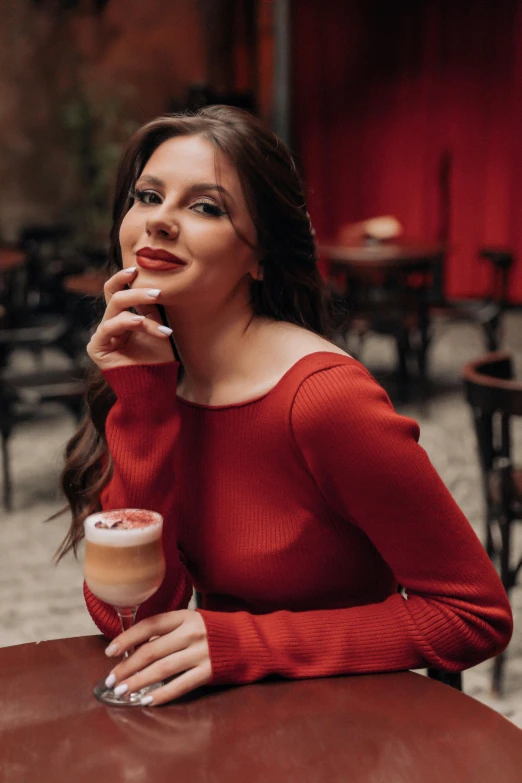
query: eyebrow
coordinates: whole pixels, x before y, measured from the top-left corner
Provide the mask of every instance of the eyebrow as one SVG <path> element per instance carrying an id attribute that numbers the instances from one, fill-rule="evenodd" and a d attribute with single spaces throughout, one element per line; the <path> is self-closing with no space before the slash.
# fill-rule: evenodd
<path id="1" fill-rule="evenodd" d="M 230 193 L 222 186 L 216 183 L 197 182 L 190 185 L 188 189 L 188 194 L 202 190 L 214 190 L 222 194 L 230 199 L 234 203 L 234 199 Z M 143 175 L 138 178 L 138 181 L 144 181 L 153 185 L 165 188 L 167 184 L 161 179 L 152 175 Z"/>

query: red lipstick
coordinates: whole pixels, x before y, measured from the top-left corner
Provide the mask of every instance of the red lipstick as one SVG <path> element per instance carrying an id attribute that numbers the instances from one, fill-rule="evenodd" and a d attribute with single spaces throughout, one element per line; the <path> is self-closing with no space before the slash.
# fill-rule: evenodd
<path id="1" fill-rule="evenodd" d="M 167 271 L 179 266 L 183 266 L 187 263 L 175 255 L 163 249 L 158 249 L 147 247 L 139 249 L 136 253 L 137 264 L 142 268 L 157 271 Z"/>

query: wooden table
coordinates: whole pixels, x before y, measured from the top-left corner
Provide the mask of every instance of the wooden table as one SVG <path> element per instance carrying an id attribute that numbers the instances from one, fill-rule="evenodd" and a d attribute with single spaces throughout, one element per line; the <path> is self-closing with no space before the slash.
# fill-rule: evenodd
<path id="1" fill-rule="evenodd" d="M 21 266 L 26 262 L 26 253 L 15 248 L 4 247 L 0 247 L 0 273 L 11 271 L 11 270 Z"/>
<path id="2" fill-rule="evenodd" d="M 96 297 L 102 294 L 104 285 L 107 279 L 107 275 L 102 272 L 90 272 L 82 274 L 77 274 L 69 275 L 64 278 L 64 289 L 70 293 L 76 294 L 81 296 Z"/>
<path id="3" fill-rule="evenodd" d="M 411 351 L 412 321 L 417 335 L 415 353 L 421 384 L 426 380 L 426 361 L 430 335 L 430 314 L 428 296 L 430 287 L 438 285 L 442 261 L 446 248 L 439 243 L 394 240 L 390 242 L 360 242 L 342 245 L 331 241 L 319 244 L 318 251 L 329 263 L 330 276 L 335 280 L 343 278 L 342 286 L 352 318 L 367 323 L 370 328 L 378 323 L 386 325 L 376 330 L 394 334 L 397 346 L 397 374 L 401 396 L 406 399 L 409 395 L 410 375 L 408 365 L 408 356 Z M 414 285 L 411 278 L 415 272 L 417 278 Z M 375 282 L 376 276 L 381 278 L 380 284 Z"/>
<path id="4" fill-rule="evenodd" d="M 497 783 L 519 783 L 522 778 L 522 731 L 491 709 L 453 689 L 412 672 L 294 681 L 273 680 L 242 687 L 205 689 L 176 703 L 157 708 L 107 708 L 92 696 L 92 684 L 107 673 L 110 664 L 102 652 L 107 642 L 95 636 L 0 648 L 0 778 L 7 783 L 106 783 L 294 783 Z"/>
<path id="5" fill-rule="evenodd" d="M 393 271 L 404 270 L 410 272 L 417 269 L 430 269 L 438 262 L 445 251 L 445 247 L 439 243 L 408 241 L 395 241 L 388 242 L 363 242 L 343 245 L 332 241 L 327 241 L 318 245 L 319 254 L 327 258 L 336 270 L 363 273 L 373 273 L 377 271 Z"/>

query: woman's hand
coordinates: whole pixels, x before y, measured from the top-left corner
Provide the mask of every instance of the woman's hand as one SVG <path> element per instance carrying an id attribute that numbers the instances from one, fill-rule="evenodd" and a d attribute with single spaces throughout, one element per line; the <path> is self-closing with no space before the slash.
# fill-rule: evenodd
<path id="1" fill-rule="evenodd" d="M 129 365 L 159 363 L 173 361 L 173 352 L 168 339 L 171 330 L 163 326 L 155 304 L 161 293 L 158 289 L 137 288 L 126 290 L 126 286 L 136 278 L 136 268 L 120 270 L 108 280 L 103 288 L 107 305 L 104 316 L 87 347 L 87 353 L 93 361 L 102 370 Z M 134 308 L 138 314 L 129 312 L 130 307 Z"/>
<path id="2" fill-rule="evenodd" d="M 109 656 L 120 655 L 138 645 L 142 645 L 113 669 L 106 681 L 107 687 L 113 687 L 117 696 L 135 692 L 148 685 L 174 678 L 144 698 L 141 704 L 154 706 L 180 697 L 189 692 L 210 682 L 211 676 L 211 664 L 205 624 L 200 614 L 188 609 L 160 614 L 143 620 L 114 639 L 105 652 Z"/>

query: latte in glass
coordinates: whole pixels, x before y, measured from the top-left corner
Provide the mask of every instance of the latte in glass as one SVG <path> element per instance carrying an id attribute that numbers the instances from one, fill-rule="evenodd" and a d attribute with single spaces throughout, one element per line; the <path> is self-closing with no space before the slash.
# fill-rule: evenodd
<path id="1" fill-rule="evenodd" d="M 103 601 L 117 608 L 137 607 L 155 593 L 162 583 L 165 573 L 165 562 L 162 544 L 162 529 L 163 517 L 158 513 L 143 509 L 123 509 L 91 514 L 84 522 L 86 545 L 84 569 L 85 581 L 92 593 Z"/>

